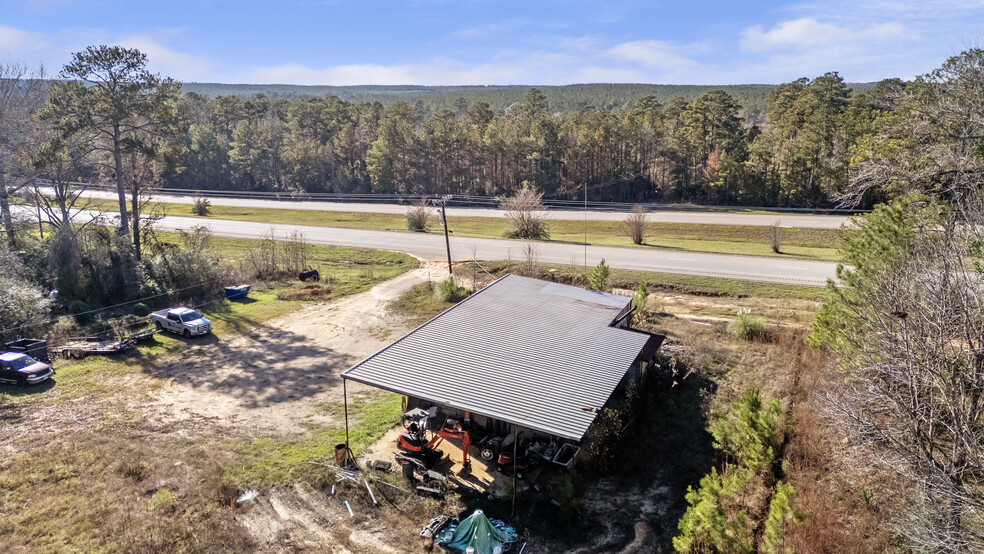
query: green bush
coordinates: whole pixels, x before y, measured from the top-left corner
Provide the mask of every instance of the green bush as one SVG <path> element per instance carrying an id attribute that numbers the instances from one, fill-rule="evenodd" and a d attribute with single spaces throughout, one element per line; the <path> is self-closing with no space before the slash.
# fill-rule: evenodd
<path id="1" fill-rule="evenodd" d="M 69 312 L 74 315 L 82 314 L 82 313 L 90 311 L 90 306 L 85 302 L 80 300 L 76 300 L 71 302 L 69 306 Z"/>
<path id="2" fill-rule="evenodd" d="M 440 282 L 435 289 L 435 297 L 439 300 L 445 302 L 456 303 L 468 296 L 468 292 L 466 288 L 457 286 L 453 276 L 449 276 L 447 280 Z"/>
<path id="3" fill-rule="evenodd" d="M 775 460 L 783 442 L 784 429 L 786 424 L 779 399 L 775 398 L 765 407 L 760 392 L 757 388 L 751 388 L 745 392 L 737 402 L 733 403 L 727 412 L 719 416 L 711 425 L 711 433 L 714 439 L 714 446 L 732 458 L 744 467 L 756 473 L 769 469 Z"/>
<path id="4" fill-rule="evenodd" d="M 729 333 L 736 338 L 744 340 L 753 340 L 763 336 L 765 329 L 765 322 L 760 318 L 752 316 L 747 312 L 741 312 L 728 326 Z"/>
<path id="5" fill-rule="evenodd" d="M 53 326 L 52 331 L 53 335 L 60 336 L 72 336 L 78 334 L 79 328 L 78 324 L 73 316 L 61 316 Z"/>
<path id="6" fill-rule="evenodd" d="M 640 282 L 633 299 L 633 305 L 635 317 L 639 320 L 645 319 L 648 313 L 648 301 L 649 293 L 648 288 L 645 282 Z"/>
<path id="7" fill-rule="evenodd" d="M 153 494 L 150 500 L 150 505 L 152 510 L 159 513 L 172 513 L 175 509 L 175 499 L 173 494 L 168 488 L 162 488 Z"/>
<path id="8" fill-rule="evenodd" d="M 136 303 L 132 308 L 132 314 L 138 317 L 145 317 L 150 314 L 150 310 L 146 304 L 142 303 Z"/>
<path id="9" fill-rule="evenodd" d="M 701 479 L 698 489 L 688 488 L 686 499 L 689 505 L 685 513 L 678 523 L 679 534 L 673 538 L 674 548 L 679 552 L 705 552 L 750 553 L 754 551 L 752 535 L 749 531 L 747 514 L 745 510 L 735 510 L 734 500 L 750 479 L 748 473 L 729 465 L 719 476 L 715 468 Z"/>
<path id="10" fill-rule="evenodd" d="M 407 209 L 405 220 L 406 228 L 411 231 L 425 232 L 427 229 L 429 221 L 430 209 L 423 198 L 419 203 L 409 206 Z"/>
<path id="11" fill-rule="evenodd" d="M 795 492 L 792 485 L 781 481 L 777 483 L 776 493 L 770 504 L 769 512 L 766 521 L 763 543 L 763 551 L 768 554 L 783 554 L 790 550 L 783 547 L 786 531 L 790 524 L 800 520 L 801 516 L 795 509 Z"/>
<path id="12" fill-rule="evenodd" d="M 209 200 L 205 197 L 201 197 L 195 199 L 191 210 L 194 215 L 205 217 L 211 215 L 211 204 Z"/>
<path id="13" fill-rule="evenodd" d="M 588 276 L 589 288 L 596 291 L 607 291 L 608 283 L 610 276 L 610 269 L 603 258 Z"/>

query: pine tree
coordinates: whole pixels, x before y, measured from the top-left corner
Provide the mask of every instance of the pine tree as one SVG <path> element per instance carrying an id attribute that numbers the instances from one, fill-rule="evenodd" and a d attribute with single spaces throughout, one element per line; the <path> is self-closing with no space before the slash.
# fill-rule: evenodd
<path id="1" fill-rule="evenodd" d="M 606 291 L 609 277 L 610 277 L 610 269 L 603 257 L 602 259 L 592 272 L 588 275 L 589 289 L 597 291 Z"/>
<path id="2" fill-rule="evenodd" d="M 771 502 L 765 526 L 762 549 L 767 554 L 792 554 L 793 548 L 783 548 L 785 533 L 789 525 L 800 520 L 800 516 L 794 508 L 795 492 L 792 485 L 781 481 L 777 483 L 776 493 Z"/>

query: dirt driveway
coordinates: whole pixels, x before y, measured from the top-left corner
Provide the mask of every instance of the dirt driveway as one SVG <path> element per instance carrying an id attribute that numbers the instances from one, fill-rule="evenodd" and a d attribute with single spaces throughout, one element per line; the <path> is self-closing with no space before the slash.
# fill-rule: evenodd
<path id="1" fill-rule="evenodd" d="M 379 284 L 368 291 L 323 304 L 312 305 L 282 318 L 258 325 L 245 334 L 228 339 L 217 337 L 201 339 L 180 354 L 181 358 L 162 365 L 158 376 L 166 379 L 163 386 L 152 389 L 149 402 L 141 406 L 163 421 L 204 420 L 226 428 L 280 437 L 302 435 L 310 429 L 335 422 L 342 399 L 340 372 L 375 352 L 408 330 L 407 324 L 390 313 L 388 305 L 411 286 L 441 274 L 434 267 L 424 266 Z M 376 390 L 355 383 L 349 383 L 349 396 L 366 394 Z"/>

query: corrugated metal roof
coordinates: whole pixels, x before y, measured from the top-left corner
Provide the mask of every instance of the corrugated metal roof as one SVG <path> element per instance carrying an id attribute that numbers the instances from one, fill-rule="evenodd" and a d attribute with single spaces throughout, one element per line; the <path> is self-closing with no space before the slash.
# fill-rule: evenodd
<path id="1" fill-rule="evenodd" d="M 580 440 L 596 416 L 595 411 L 605 404 L 648 340 L 646 335 L 608 326 L 632 302 L 629 298 L 508 274 L 343 373 L 343 377 L 392 391 L 479 414 L 562 437 Z"/>

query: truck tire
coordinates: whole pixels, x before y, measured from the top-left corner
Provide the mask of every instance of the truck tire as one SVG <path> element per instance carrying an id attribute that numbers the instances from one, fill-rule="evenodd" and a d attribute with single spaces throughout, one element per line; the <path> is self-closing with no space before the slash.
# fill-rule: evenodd
<path id="1" fill-rule="evenodd" d="M 161 331 L 163 330 L 163 326 L 161 322 L 159 321 L 155 321 L 154 324 L 156 328 L 157 331 Z"/>
<path id="2" fill-rule="evenodd" d="M 189 330 L 187 329 L 186 328 L 183 332 L 183 336 L 187 339 L 191 337 L 191 334 Z"/>

